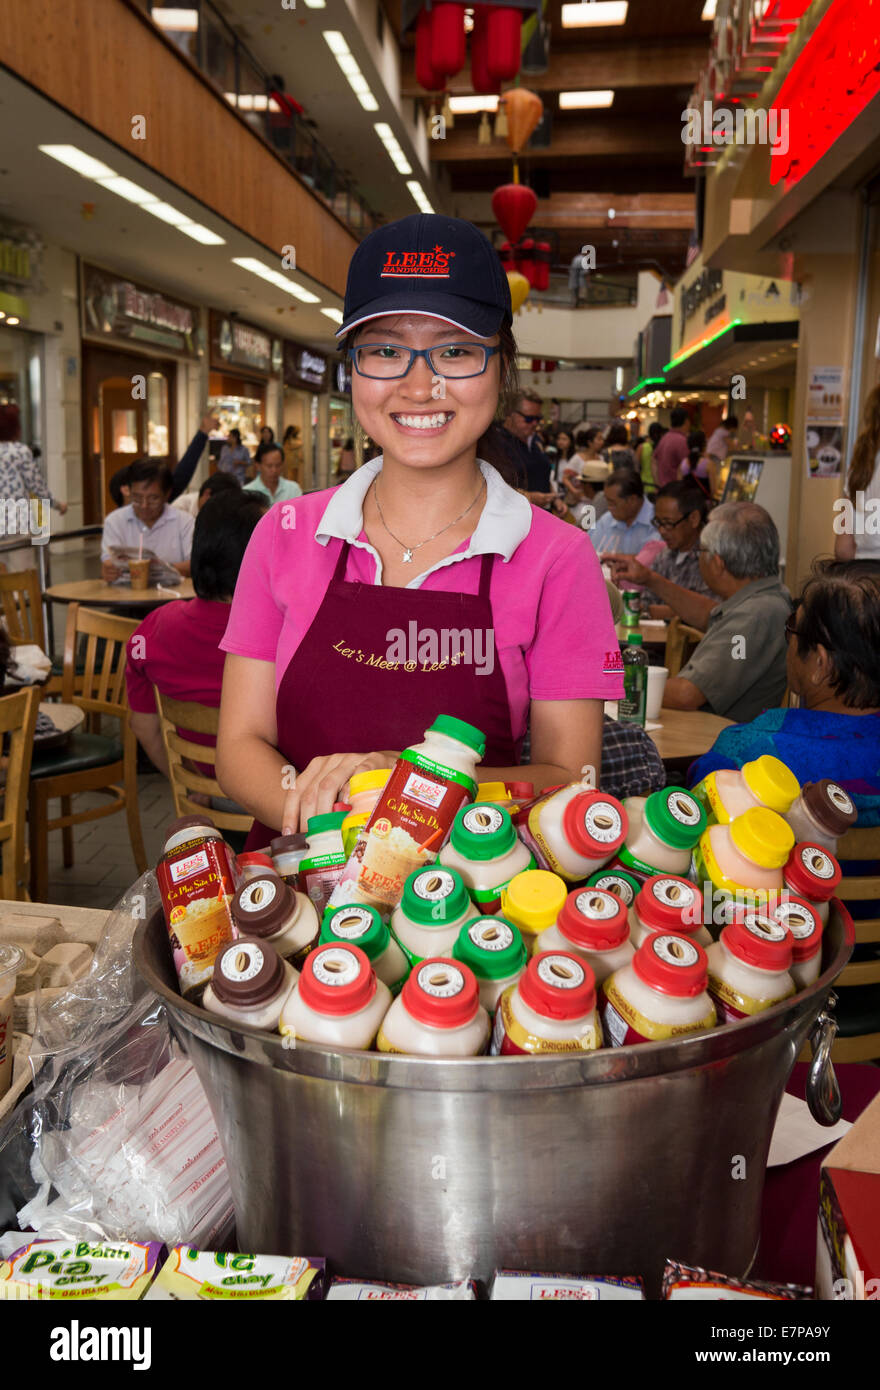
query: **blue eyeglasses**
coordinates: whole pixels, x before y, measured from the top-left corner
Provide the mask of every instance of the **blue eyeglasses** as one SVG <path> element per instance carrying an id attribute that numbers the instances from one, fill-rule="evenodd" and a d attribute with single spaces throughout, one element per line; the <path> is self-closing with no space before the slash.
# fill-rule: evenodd
<path id="1" fill-rule="evenodd" d="M 417 358 L 424 358 L 435 375 L 452 379 L 463 379 L 484 374 L 491 357 L 500 351 L 500 346 L 489 347 L 478 343 L 455 342 L 438 345 L 430 349 L 418 350 L 394 344 L 365 344 L 350 348 L 348 353 L 358 374 L 373 379 L 393 380 L 406 377 Z"/>

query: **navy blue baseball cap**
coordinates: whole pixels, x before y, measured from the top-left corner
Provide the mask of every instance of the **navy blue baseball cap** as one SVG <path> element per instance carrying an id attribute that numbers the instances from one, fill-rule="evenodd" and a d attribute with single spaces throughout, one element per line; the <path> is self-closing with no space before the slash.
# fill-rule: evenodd
<path id="1" fill-rule="evenodd" d="M 436 214 L 417 213 L 374 230 L 356 249 L 349 267 L 342 323 L 335 336 L 340 337 L 370 319 L 409 311 L 439 318 L 478 336 L 491 337 L 505 321 L 512 321 L 511 290 L 499 258 L 487 237 L 469 221 Z"/>

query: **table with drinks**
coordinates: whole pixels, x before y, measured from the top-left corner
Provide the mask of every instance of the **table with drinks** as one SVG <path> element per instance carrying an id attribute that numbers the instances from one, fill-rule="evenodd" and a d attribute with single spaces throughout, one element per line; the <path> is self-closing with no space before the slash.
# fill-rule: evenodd
<path id="1" fill-rule="evenodd" d="M 191 579 L 185 578 L 176 586 L 158 586 L 136 589 L 129 585 L 111 584 L 99 579 L 80 580 L 50 586 L 44 593 L 48 600 L 59 603 L 78 603 L 84 606 L 105 608 L 128 607 L 154 608 L 172 599 L 190 599 L 196 596 Z"/>

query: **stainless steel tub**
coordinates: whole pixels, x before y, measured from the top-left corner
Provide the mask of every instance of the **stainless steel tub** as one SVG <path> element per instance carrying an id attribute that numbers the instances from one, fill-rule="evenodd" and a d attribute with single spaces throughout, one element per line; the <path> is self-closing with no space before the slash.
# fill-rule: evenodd
<path id="1" fill-rule="evenodd" d="M 287 1051 L 279 1037 L 232 1027 L 178 995 L 161 913 L 139 925 L 134 944 L 136 969 L 166 1004 L 173 1028 L 201 1078 L 216 1117 L 231 1174 L 239 1248 L 264 1252 L 325 1255 L 340 1273 L 423 1284 L 490 1275 L 494 1267 L 641 1275 L 654 1290 L 668 1256 L 734 1274 L 746 1273 L 756 1252 L 765 1167 L 775 1115 L 798 1052 L 820 1020 L 822 1062 L 813 1069 L 813 1109 L 834 1116 L 834 1079 L 827 1058 L 834 1025 L 822 1011 L 832 982 L 852 953 L 852 923 L 835 905 L 826 933 L 822 975 L 810 989 L 751 1020 L 689 1039 L 604 1050 L 584 1057 L 427 1060 L 360 1052 L 342 1053 L 305 1043 Z"/>

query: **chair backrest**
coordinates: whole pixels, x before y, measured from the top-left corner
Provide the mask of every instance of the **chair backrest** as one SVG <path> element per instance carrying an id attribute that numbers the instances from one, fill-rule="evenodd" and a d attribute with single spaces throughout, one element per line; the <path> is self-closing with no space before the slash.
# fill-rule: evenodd
<path id="1" fill-rule="evenodd" d="M 32 569 L 0 574 L 0 607 L 10 646 L 35 644 L 46 652 L 46 640 L 42 598 L 37 571 Z"/>
<path id="2" fill-rule="evenodd" d="M 164 695 L 154 686 L 155 699 L 168 760 L 171 783 L 177 817 L 199 814 L 204 808 L 189 798 L 193 792 L 222 799 L 225 795 L 215 776 L 206 775 L 188 766 L 187 762 L 215 768 L 216 747 L 190 741 L 180 730 L 216 737 L 219 729 L 219 709 L 194 702 L 179 701 Z M 254 819 L 248 814 L 212 809 L 209 815 L 219 829 L 234 831 L 249 831 Z"/>
<path id="3" fill-rule="evenodd" d="M 41 692 L 39 687 L 29 687 L 15 694 L 0 697 L 0 743 L 3 735 L 9 734 L 8 754 L 0 826 L 0 846 L 2 850 L 2 871 L 0 875 L 0 896 L 10 900 L 25 900 L 25 844 L 29 782 L 35 728 Z"/>
<path id="4" fill-rule="evenodd" d="M 669 623 L 667 631 L 664 665 L 668 670 L 670 678 L 677 676 L 698 643 L 702 640 L 704 633 L 696 628 L 683 623 L 679 616 L 674 616 Z"/>
<path id="5" fill-rule="evenodd" d="M 850 830 L 838 842 L 838 858 L 842 861 L 864 861 L 879 872 L 862 875 L 844 874 L 836 895 L 848 906 L 855 903 L 875 900 L 880 901 L 880 826 Z M 855 962 L 846 966 L 835 983 L 844 986 L 880 983 L 880 959 Z M 857 945 L 880 942 L 880 916 L 854 920 Z"/>
<path id="6" fill-rule="evenodd" d="M 69 604 L 65 636 L 62 683 L 62 698 L 65 703 L 75 704 L 89 714 L 110 716 L 119 719 L 124 731 L 128 724 L 128 709 L 125 682 L 126 644 L 139 625 L 136 620 L 105 613 L 76 604 Z M 76 674 L 77 651 L 84 644 L 84 670 L 82 676 Z"/>

